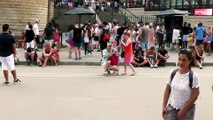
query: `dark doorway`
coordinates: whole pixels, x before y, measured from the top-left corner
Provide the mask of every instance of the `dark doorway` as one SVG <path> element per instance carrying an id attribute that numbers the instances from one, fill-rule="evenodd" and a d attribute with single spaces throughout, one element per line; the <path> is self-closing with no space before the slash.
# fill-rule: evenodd
<path id="1" fill-rule="evenodd" d="M 178 25 L 181 29 L 183 22 L 183 16 L 179 16 L 170 15 L 166 16 L 164 18 L 164 23 L 167 37 L 166 40 L 167 42 L 171 43 L 172 37 L 172 33 L 175 26 Z"/>

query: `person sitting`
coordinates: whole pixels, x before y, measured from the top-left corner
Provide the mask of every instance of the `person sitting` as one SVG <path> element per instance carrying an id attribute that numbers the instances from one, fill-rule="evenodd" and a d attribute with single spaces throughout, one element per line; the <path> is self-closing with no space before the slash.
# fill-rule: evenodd
<path id="1" fill-rule="evenodd" d="M 196 49 L 196 57 L 197 63 L 200 69 L 203 69 L 204 57 L 204 49 L 203 51 L 202 46 L 196 46 L 195 51 Z"/>
<path id="2" fill-rule="evenodd" d="M 119 54 L 116 50 L 115 53 L 111 56 L 109 57 L 107 61 L 111 62 L 110 63 L 109 71 L 110 70 L 114 71 L 115 76 L 116 75 L 119 75 Z"/>
<path id="3" fill-rule="evenodd" d="M 103 66 L 106 73 L 106 74 L 110 75 L 110 73 L 111 75 L 110 70 L 116 71 L 120 70 L 116 67 L 112 67 L 111 62 L 112 61 L 108 59 L 112 56 L 113 56 L 114 53 L 115 55 L 115 51 L 113 49 L 112 44 L 108 44 L 106 49 L 105 49 L 102 51 L 103 53 L 102 52 L 103 56 L 101 63 L 102 67 Z"/>
<path id="4" fill-rule="evenodd" d="M 193 61 L 194 65 L 200 67 L 198 68 L 203 69 L 203 66 L 202 66 L 204 62 L 204 49 L 203 51 L 202 46 L 196 46 L 196 48 L 193 46 L 191 46 L 189 47 L 192 53 L 193 57 Z"/>
<path id="5" fill-rule="evenodd" d="M 30 65 L 31 67 L 37 59 L 38 56 L 34 49 L 33 49 L 29 47 L 28 47 L 25 52 L 26 66 Z"/>
<path id="6" fill-rule="evenodd" d="M 51 57 L 53 49 L 51 47 L 50 43 L 47 42 L 47 44 L 46 42 L 42 51 L 42 56 L 40 57 L 38 57 L 37 61 L 39 66 L 46 67 L 48 61 L 51 61 Z"/>
<path id="7" fill-rule="evenodd" d="M 157 54 L 154 47 L 151 47 L 151 48 L 147 50 L 146 56 L 148 59 L 148 63 L 149 63 L 151 68 L 154 68 L 152 67 L 157 68 L 158 67 L 159 61 L 157 58 Z"/>
<path id="8" fill-rule="evenodd" d="M 58 48 L 55 46 L 52 51 L 51 60 L 51 64 L 54 65 L 58 65 L 58 64 L 60 60 L 60 54 Z"/>
<path id="9" fill-rule="evenodd" d="M 133 66 L 137 67 L 142 66 L 143 66 L 148 63 L 148 59 L 144 59 L 144 52 L 142 48 L 141 47 L 137 47 L 134 51 L 134 57 L 132 62 Z"/>
<path id="10" fill-rule="evenodd" d="M 169 56 L 168 51 L 163 47 L 165 46 L 160 46 L 159 50 L 158 51 L 158 55 L 159 65 L 165 66 L 166 61 L 169 59 L 170 55 Z"/>

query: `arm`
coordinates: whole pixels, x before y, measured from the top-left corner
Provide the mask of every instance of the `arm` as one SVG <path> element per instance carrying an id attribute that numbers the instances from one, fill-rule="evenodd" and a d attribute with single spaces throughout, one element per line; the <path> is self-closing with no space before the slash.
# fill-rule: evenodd
<path id="1" fill-rule="evenodd" d="M 16 56 L 16 44 L 14 42 L 13 47 L 13 54 L 15 58 Z"/>
<path id="2" fill-rule="evenodd" d="M 130 44 L 130 41 L 129 38 L 125 44 L 122 40 L 121 43 L 122 45 L 126 47 Z"/>
<path id="3" fill-rule="evenodd" d="M 188 102 L 185 104 L 183 108 L 179 111 L 177 116 L 178 118 L 178 120 L 182 120 L 187 111 L 191 108 L 197 99 L 199 95 L 199 88 L 192 88 L 192 95 Z"/>
<path id="4" fill-rule="evenodd" d="M 165 89 L 163 98 L 162 111 L 162 116 L 164 116 L 167 112 L 167 108 L 166 107 L 169 99 L 171 88 L 169 84 L 167 84 Z"/>
<path id="5" fill-rule="evenodd" d="M 51 49 L 49 54 L 47 54 L 47 56 L 51 56 L 53 52 L 53 49 Z"/>

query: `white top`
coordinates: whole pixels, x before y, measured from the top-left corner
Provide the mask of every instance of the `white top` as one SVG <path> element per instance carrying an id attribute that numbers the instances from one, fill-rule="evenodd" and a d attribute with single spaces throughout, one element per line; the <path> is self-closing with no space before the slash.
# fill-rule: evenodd
<path id="1" fill-rule="evenodd" d="M 39 28 L 37 23 L 36 22 L 33 26 L 33 30 L 35 35 L 39 35 Z"/>
<path id="2" fill-rule="evenodd" d="M 178 29 L 173 29 L 173 34 L 172 39 L 174 40 L 178 40 L 178 38 L 180 35 L 180 30 Z"/>
<path id="3" fill-rule="evenodd" d="M 169 79 L 167 83 L 168 84 L 171 86 L 171 91 L 168 104 L 169 104 L 173 107 L 177 109 L 182 109 L 184 106 L 188 101 L 191 97 L 192 91 L 192 88 L 196 88 L 199 88 L 200 84 L 199 86 L 199 79 L 197 73 L 193 72 L 193 82 L 192 87 L 191 89 L 189 85 L 189 72 L 185 73 L 186 74 L 181 74 L 177 71 L 171 83 L 170 81 L 170 77 L 169 75 Z M 170 76 L 171 74 L 173 70 L 170 72 Z"/>
<path id="4" fill-rule="evenodd" d="M 88 31 L 86 30 L 85 34 L 84 35 L 84 43 L 89 43 Z"/>
<path id="5" fill-rule="evenodd" d="M 29 25 L 26 25 L 25 29 L 26 30 L 24 31 L 29 30 Z"/>
<path id="6" fill-rule="evenodd" d="M 94 31 L 94 35 L 97 36 L 101 35 L 100 34 L 100 30 L 97 26 Z"/>
<path id="7" fill-rule="evenodd" d="M 132 41 L 132 42 L 136 42 L 136 31 L 134 30 L 128 30 L 129 35 L 130 33 L 130 37 Z"/>

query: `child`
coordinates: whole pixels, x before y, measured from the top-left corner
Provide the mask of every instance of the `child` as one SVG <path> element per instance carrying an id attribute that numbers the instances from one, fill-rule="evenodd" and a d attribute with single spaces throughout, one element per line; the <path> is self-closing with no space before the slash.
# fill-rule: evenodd
<path id="1" fill-rule="evenodd" d="M 58 64 L 60 60 L 60 56 L 58 48 L 55 46 L 53 49 L 53 50 L 52 54 L 51 59 L 52 66 L 54 61 L 54 65 L 58 65 Z"/>
<path id="2" fill-rule="evenodd" d="M 189 34 L 188 43 L 188 47 L 191 46 L 195 45 L 194 44 L 194 38 L 193 34 Z"/>

